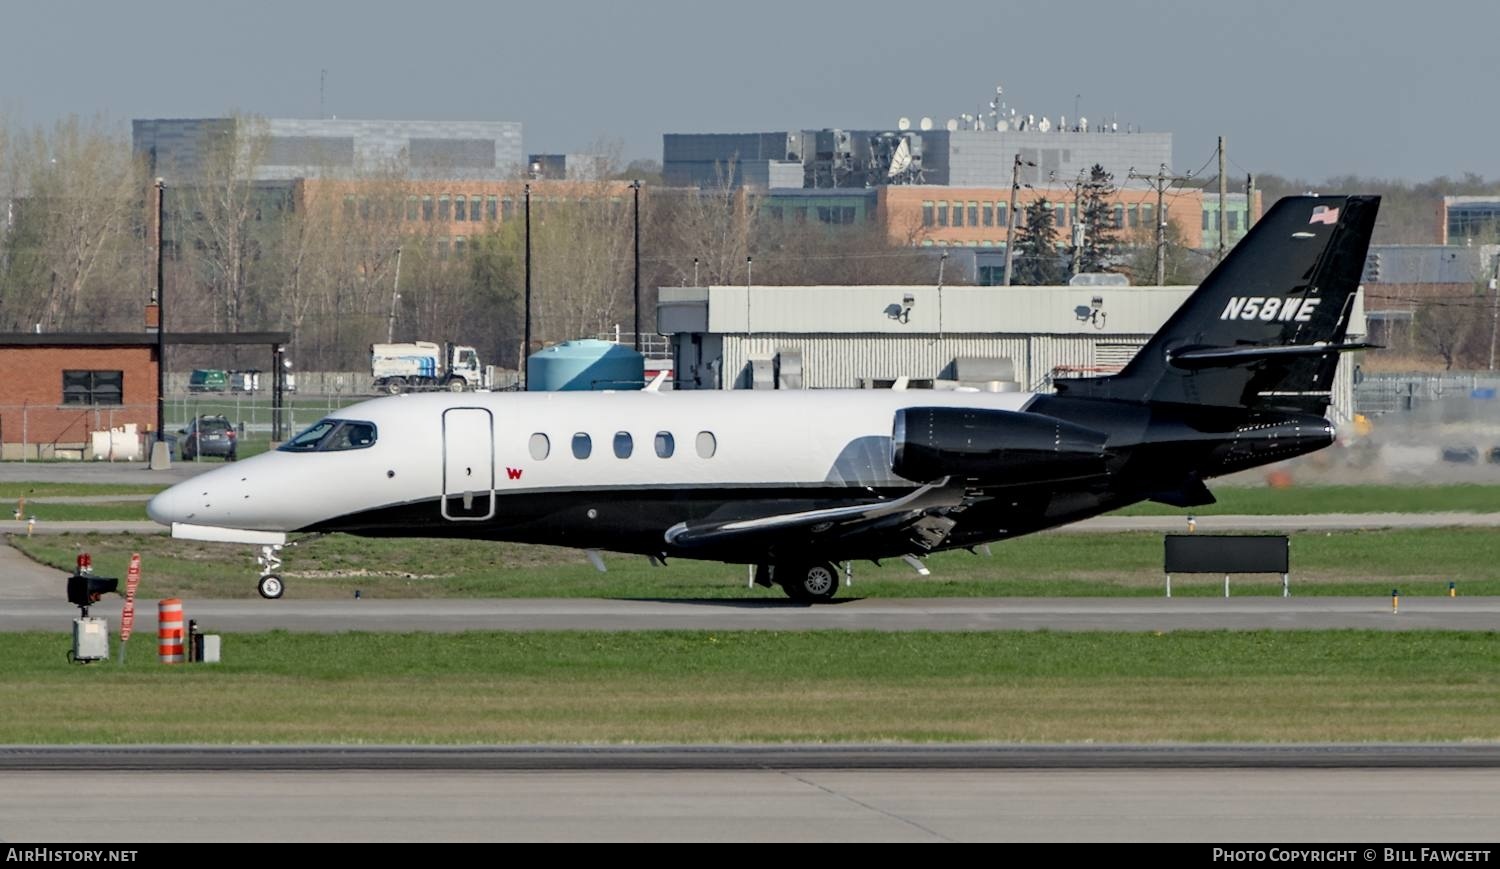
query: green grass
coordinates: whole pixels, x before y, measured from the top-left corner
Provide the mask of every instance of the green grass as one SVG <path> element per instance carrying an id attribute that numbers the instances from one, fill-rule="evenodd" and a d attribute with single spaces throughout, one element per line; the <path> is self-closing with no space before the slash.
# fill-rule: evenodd
<path id="1" fill-rule="evenodd" d="M 143 521 L 149 518 L 146 513 L 146 500 L 136 502 L 93 504 L 47 503 L 27 502 L 22 518 L 27 519 L 35 517 L 39 523 L 47 522 L 78 521 Z M 5 515 L 0 518 L 11 519 L 13 515 Z"/>
<path id="2" fill-rule="evenodd" d="M 115 495 L 153 495 L 168 487 L 164 485 L 107 484 L 56 483 L 51 482 L 2 482 L 0 486 L 0 503 L 7 501 L 13 502 L 22 497 L 30 498 L 41 497 Z"/>
<path id="3" fill-rule="evenodd" d="M 138 636 L 123 667 L 115 661 L 82 667 L 65 663 L 66 634 L 0 634 L 0 659 L 6 660 L 6 715 L 0 717 L 0 743 L 341 743 L 1005 741 L 1043 742 L 1202 741 L 1500 741 L 1500 644 L 1495 633 L 1322 631 L 1306 632 L 1055 633 L 685 632 L 634 633 L 288 634 L 226 635 L 221 665 L 166 666 L 156 662 L 150 636 Z"/>
<path id="4" fill-rule="evenodd" d="M 558 548 L 452 540 L 375 540 L 333 534 L 284 551 L 288 597 L 350 597 L 355 589 L 371 597 L 503 597 L 780 598 L 780 589 L 747 588 L 744 566 L 677 560 L 655 569 L 642 556 L 606 556 L 609 573 L 596 573 L 580 552 Z M 1162 594 L 1162 535 L 1134 532 L 1114 534 L 1042 534 L 993 545 L 993 558 L 953 551 L 926 559 L 934 575 L 920 578 L 899 561 L 855 564 L 855 585 L 841 594 L 875 597 L 1054 596 L 1150 596 Z M 1441 528 L 1299 534 L 1292 537 L 1292 586 L 1294 595 L 1387 595 L 1395 587 L 1404 595 L 1444 595 L 1451 580 L 1463 595 L 1500 595 L 1500 537 L 1493 528 Z M 63 570 L 72 569 L 78 551 L 90 551 L 98 574 L 122 577 L 131 552 L 143 553 L 143 596 L 251 597 L 256 573 L 251 547 L 197 543 L 153 535 L 63 534 L 12 538 L 12 543 L 33 558 Z M 1222 576 L 1178 576 L 1173 581 L 1174 595 L 1221 595 Z M 1232 580 L 1235 595 L 1280 595 L 1280 576 L 1252 575 Z"/>
<path id="5" fill-rule="evenodd" d="M 1219 502 L 1212 505 L 1187 509 L 1152 503 L 1137 504 L 1120 511 L 1116 515 L 1254 515 L 1339 513 L 1416 512 L 1500 512 L 1500 485 L 1399 486 L 1368 485 L 1352 486 L 1315 486 L 1282 488 L 1243 488 L 1209 484 Z"/>

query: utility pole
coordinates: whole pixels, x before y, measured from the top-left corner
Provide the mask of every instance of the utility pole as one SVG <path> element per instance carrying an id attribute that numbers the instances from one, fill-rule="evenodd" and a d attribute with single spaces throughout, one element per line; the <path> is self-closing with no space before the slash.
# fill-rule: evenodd
<path id="1" fill-rule="evenodd" d="M 397 314 L 397 308 L 399 300 L 399 283 L 402 249 L 399 245 L 396 249 L 395 275 L 393 282 L 393 292 L 388 323 L 388 336 L 387 343 L 394 342 L 394 326 Z"/>
<path id="2" fill-rule="evenodd" d="M 1246 178 L 1246 203 L 1247 203 L 1245 224 L 1247 233 L 1254 221 L 1254 198 L 1255 190 L 1253 174 L 1247 173 Z"/>
<path id="3" fill-rule="evenodd" d="M 1188 180 L 1187 177 L 1168 175 L 1166 164 L 1161 164 L 1157 175 L 1144 175 L 1132 171 L 1127 176 L 1132 179 L 1149 181 L 1157 193 L 1156 219 L 1157 225 L 1156 258 L 1155 269 L 1157 286 L 1164 285 L 1166 258 L 1165 259 L 1167 217 L 1165 211 L 1165 190 L 1172 184 Z"/>
<path id="4" fill-rule="evenodd" d="M 1218 192 L 1219 200 L 1217 261 L 1222 262 L 1227 252 L 1227 233 L 1228 229 L 1227 210 L 1227 189 L 1225 141 L 1224 136 L 1218 136 Z"/>
<path id="5" fill-rule="evenodd" d="M 1082 248 L 1085 240 L 1084 235 L 1083 207 L 1082 196 L 1085 183 L 1080 169 L 1080 176 L 1074 190 L 1075 201 L 1073 211 L 1074 222 L 1070 229 L 1073 252 L 1071 264 L 1071 276 L 1077 276 L 1081 270 Z"/>
<path id="6" fill-rule="evenodd" d="M 1019 185 L 1019 170 L 1023 164 L 1030 167 L 1036 167 L 1035 163 L 1031 161 L 1023 161 L 1018 152 L 1014 157 L 1011 190 L 1007 220 L 1006 252 L 1003 282 L 1003 286 L 1010 286 L 1012 281 L 1015 240 L 1016 214 Z"/>

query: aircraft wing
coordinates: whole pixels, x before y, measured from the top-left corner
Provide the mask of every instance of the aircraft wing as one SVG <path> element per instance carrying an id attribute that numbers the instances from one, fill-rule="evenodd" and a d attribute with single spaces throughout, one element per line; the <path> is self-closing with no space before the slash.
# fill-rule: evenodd
<path id="1" fill-rule="evenodd" d="M 799 531 L 831 538 L 842 538 L 850 535 L 913 525 L 954 508 L 960 508 L 968 503 L 970 495 L 962 485 L 949 485 L 948 477 L 918 488 L 904 496 L 893 500 L 724 521 L 707 520 L 677 523 L 665 532 L 666 543 L 673 546 L 692 547 L 728 543 L 743 543 L 762 537 L 782 537 Z M 951 520 L 941 520 L 951 527 Z"/>

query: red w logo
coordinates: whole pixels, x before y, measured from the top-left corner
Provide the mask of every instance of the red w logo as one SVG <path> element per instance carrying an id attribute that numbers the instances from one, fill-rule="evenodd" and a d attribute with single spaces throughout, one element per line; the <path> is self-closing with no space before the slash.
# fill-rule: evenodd
<path id="1" fill-rule="evenodd" d="M 517 480 L 521 478 L 523 471 L 522 469 L 506 467 L 506 468 L 509 479 L 513 480 Z"/>

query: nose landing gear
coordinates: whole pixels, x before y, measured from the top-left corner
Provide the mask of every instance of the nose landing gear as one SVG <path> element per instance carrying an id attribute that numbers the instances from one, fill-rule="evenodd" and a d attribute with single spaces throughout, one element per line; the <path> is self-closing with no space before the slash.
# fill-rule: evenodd
<path id="1" fill-rule="evenodd" d="M 265 545 L 260 548 L 260 553 L 255 557 L 261 570 L 261 575 L 257 584 L 257 590 L 263 598 L 275 600 L 281 598 L 284 592 L 284 585 L 277 571 L 282 567 L 282 560 L 279 554 L 282 545 Z"/>

